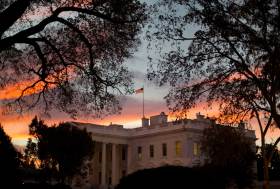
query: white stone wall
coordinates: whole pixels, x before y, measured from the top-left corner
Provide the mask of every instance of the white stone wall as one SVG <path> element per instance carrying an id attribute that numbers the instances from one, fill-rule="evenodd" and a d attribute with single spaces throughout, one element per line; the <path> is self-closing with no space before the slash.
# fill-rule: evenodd
<path id="1" fill-rule="evenodd" d="M 107 187 L 109 184 L 116 185 L 124 173 L 127 174 L 146 168 L 152 168 L 167 165 L 195 166 L 193 165 L 203 164 L 205 156 L 201 155 L 194 156 L 194 143 L 198 143 L 199 145 L 203 130 L 213 124 L 213 120 L 205 119 L 202 115 L 198 115 L 197 119 L 193 120 L 185 120 L 178 122 L 168 122 L 165 124 L 153 125 L 132 129 L 126 129 L 119 125 L 104 126 L 82 123 L 74 123 L 72 124 L 82 128 L 85 128 L 92 133 L 93 139 L 97 142 L 94 157 L 92 161 L 92 175 L 89 175 L 91 185 L 96 186 Z M 182 146 L 182 152 L 181 156 L 176 156 L 175 145 L 176 141 L 180 141 Z M 162 144 L 167 143 L 167 156 L 163 158 L 162 151 Z M 246 134 L 254 140 L 255 138 L 255 131 L 245 130 Z M 138 146 L 142 146 L 142 157 L 140 161 L 138 158 L 138 154 L 137 150 Z M 106 146 L 106 158 L 101 161 L 99 156 L 102 156 L 104 146 Z M 150 159 L 150 145 L 154 145 L 154 157 Z M 122 148 L 126 149 L 126 155 L 125 160 L 122 160 Z M 115 156 L 112 154 L 113 145 L 116 147 Z M 112 170 L 116 170 L 116 172 L 112 174 Z M 104 183 L 100 183 L 102 179 Z M 105 174 L 101 171 L 104 170 Z M 107 165 L 102 168 L 102 166 Z"/>
<path id="2" fill-rule="evenodd" d="M 136 171 L 140 169 L 148 168 L 157 167 L 165 165 L 184 165 L 186 166 L 190 164 L 191 158 L 188 153 L 188 141 L 186 132 L 177 132 L 179 133 L 174 133 L 144 137 L 137 138 L 131 140 L 132 152 L 132 163 L 130 172 Z M 179 140 L 182 144 L 182 152 L 181 156 L 176 156 L 175 147 L 175 142 Z M 167 156 L 164 157 L 162 153 L 162 146 L 163 142 L 167 144 Z M 141 160 L 138 159 L 138 155 L 137 150 L 138 146 L 142 146 L 142 156 Z M 154 145 L 154 157 L 150 159 L 150 145 Z"/>

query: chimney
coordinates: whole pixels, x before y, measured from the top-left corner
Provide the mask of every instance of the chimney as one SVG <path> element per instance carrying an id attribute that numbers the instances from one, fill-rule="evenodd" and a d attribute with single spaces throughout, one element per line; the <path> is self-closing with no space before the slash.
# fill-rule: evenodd
<path id="1" fill-rule="evenodd" d="M 238 123 L 238 128 L 241 130 L 245 130 L 245 123 L 242 121 L 240 121 L 239 125 Z"/>
<path id="2" fill-rule="evenodd" d="M 204 115 L 203 115 L 199 112 L 197 114 L 196 112 L 196 117 L 198 120 L 202 120 L 206 118 L 204 118 Z"/>
<path id="3" fill-rule="evenodd" d="M 162 111 L 159 115 L 151 116 L 150 119 L 150 125 L 165 125 L 167 124 L 167 120 L 168 116 L 163 112 Z"/>
<path id="4" fill-rule="evenodd" d="M 149 125 L 149 119 L 144 117 L 142 119 L 142 127 L 148 127 Z"/>

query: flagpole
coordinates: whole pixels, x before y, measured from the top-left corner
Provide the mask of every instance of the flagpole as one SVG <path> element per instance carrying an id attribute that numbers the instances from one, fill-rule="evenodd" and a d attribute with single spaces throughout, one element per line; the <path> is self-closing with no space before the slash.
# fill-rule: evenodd
<path id="1" fill-rule="evenodd" d="M 144 114 L 144 94 L 145 90 L 144 89 L 144 85 L 143 88 L 143 100 L 142 98 L 143 106 L 143 119 L 145 117 Z"/>

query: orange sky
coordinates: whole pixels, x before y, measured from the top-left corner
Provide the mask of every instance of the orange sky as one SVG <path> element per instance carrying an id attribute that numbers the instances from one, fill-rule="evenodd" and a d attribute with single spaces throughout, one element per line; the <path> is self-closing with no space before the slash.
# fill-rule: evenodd
<path id="1" fill-rule="evenodd" d="M 138 127 L 141 125 L 142 109 L 142 99 L 141 94 L 137 95 L 133 95 L 127 98 L 123 105 L 123 112 L 119 115 L 114 115 L 106 117 L 102 119 L 95 119 L 91 117 L 81 117 L 76 120 L 71 119 L 68 115 L 61 113 L 56 113 L 51 117 L 42 117 L 46 123 L 50 125 L 65 121 L 70 121 L 89 122 L 99 124 L 108 125 L 111 123 L 121 124 L 128 128 L 134 127 Z M 3 125 L 5 130 L 13 139 L 14 143 L 19 144 L 24 144 L 28 136 L 28 126 L 36 114 L 35 112 L 30 112 L 22 115 L 16 114 L 4 115 L 0 115 L 1 124 Z M 156 100 L 147 99 L 145 102 L 145 116 L 148 117 L 158 114 L 163 111 L 168 113 L 168 111 L 163 100 L 155 101 Z M 214 107 L 212 110 L 203 110 L 204 107 L 201 105 L 191 110 L 188 114 L 188 118 L 194 118 L 196 113 L 199 112 L 209 116 L 214 116 L 217 112 L 217 106 L 215 111 Z M 0 98 L 13 98 L 18 96 L 15 94 L 21 94 L 18 92 L 19 88 L 17 87 L 8 87 L 8 93 L 0 92 Z M 176 118 L 169 117 L 169 120 L 175 119 Z M 12 89 L 15 89 L 15 93 Z M 7 96 L 3 95 L 7 93 Z"/>
<path id="2" fill-rule="evenodd" d="M 23 81 L 14 85 L 10 85 L 6 86 L 3 90 L 0 90 L 0 100 L 9 99 L 13 99 L 19 97 L 24 89 L 28 86 L 32 85 L 34 81 Z M 43 84 L 39 83 L 32 89 L 26 90 L 26 92 L 24 92 L 23 96 L 29 95 L 39 91 L 41 88 L 42 90 L 42 85 Z"/>
<path id="3" fill-rule="evenodd" d="M 56 113 L 51 117 L 42 117 L 45 121 L 49 125 L 65 121 L 72 121 L 89 122 L 98 124 L 109 125 L 112 121 L 112 123 L 121 124 L 127 127 L 137 127 L 141 125 L 142 109 L 142 94 L 127 96 L 126 100 L 123 104 L 123 112 L 119 115 L 109 116 L 105 118 L 101 119 L 95 119 L 91 117 L 80 117 L 76 120 L 71 119 L 70 117 L 60 112 Z M 36 112 L 32 112 L 21 115 L 17 114 L 5 115 L 1 114 L 1 108 L 0 111 L 0 121 L 8 135 L 12 137 L 14 143 L 20 145 L 24 145 L 28 137 L 28 126 L 33 118 L 36 114 Z M 162 97 L 166 94 L 166 91 L 147 84 L 145 87 L 145 113 L 146 117 L 156 115 L 163 111 L 168 114 L 168 110 Z M 24 88 L 32 84 L 32 81 L 23 81 L 15 85 L 11 85 L 0 91 L 0 101 L 7 99 L 13 99 L 19 96 Z M 210 117 L 215 116 L 219 113 L 217 104 L 213 104 L 211 108 L 208 107 L 206 103 L 199 103 L 196 107 L 191 109 L 187 114 L 189 118 L 195 118 L 196 113 L 200 112 L 202 114 Z M 278 136 L 280 136 L 280 132 L 277 128 L 269 133 L 267 138 L 267 142 L 272 142 Z M 40 83 L 34 87 L 36 88 L 26 91 L 24 95 L 29 95 L 37 92 L 43 87 Z M 253 129 L 257 130 L 256 131 L 257 138 L 260 138 L 258 130 L 254 125 L 256 125 L 253 120 L 251 123 Z M 138 80 L 142 80 L 142 84 L 144 73 L 138 73 L 139 77 Z M 169 121 L 176 118 L 169 117 Z"/>
<path id="4" fill-rule="evenodd" d="M 64 121 L 72 121 L 89 122 L 99 124 L 109 125 L 111 123 L 121 124 L 129 128 L 133 127 L 137 127 L 141 125 L 142 109 L 142 103 L 140 99 L 128 100 L 124 105 L 122 114 L 110 116 L 103 119 L 94 119 L 89 117 L 85 117 L 75 120 L 72 119 L 62 114 L 60 116 L 48 118 L 44 118 L 47 124 L 51 125 L 57 123 Z M 1 122 L 4 127 L 5 131 L 11 136 L 14 143 L 18 145 L 24 145 L 28 137 L 28 126 L 35 115 L 35 113 L 27 113 L 29 114 L 21 115 L 16 114 L 12 115 L 0 116 Z M 192 109 L 188 112 L 188 118 L 195 118 L 196 113 L 200 112 L 202 114 L 210 117 L 214 116 L 218 114 L 218 105 L 214 104 L 211 109 L 205 104 L 201 103 L 196 107 Z M 159 102 L 147 100 L 146 103 L 145 115 L 148 117 L 159 114 L 162 110 L 168 113 L 168 111 L 163 101 L 159 101 Z M 276 129 L 268 133 L 267 142 L 271 142 L 275 140 L 276 137 L 280 135 L 280 130 Z M 258 129 L 253 125 L 256 125 L 254 121 L 252 121 L 251 125 L 256 131 L 257 138 L 259 138 L 259 134 Z M 174 120 L 175 118 L 169 116 L 169 120 Z M 259 144 L 259 141 L 256 142 Z"/>
<path id="5" fill-rule="evenodd" d="M 128 96 L 128 100 L 123 105 L 123 109 L 122 114 L 108 117 L 101 120 L 88 117 L 79 118 L 75 121 L 88 122 L 107 125 L 111 123 L 122 124 L 126 127 L 133 127 L 140 126 L 141 122 L 140 118 L 142 117 L 142 99 L 141 95 L 135 96 Z M 36 114 L 36 112 L 32 112 L 21 115 L 16 114 L 10 115 L 1 115 L 1 108 L 0 111 L 0 121 L 6 131 L 12 138 L 15 144 L 23 145 L 28 137 L 28 126 L 32 119 Z M 145 90 L 150 87 L 151 91 L 147 90 L 147 97 L 145 109 L 146 117 L 152 116 L 158 114 L 163 111 L 169 113 L 162 98 L 164 95 L 161 91 L 154 86 L 145 86 Z M 141 85 L 145 83 L 145 79 L 142 78 L 145 74 L 143 70 L 147 70 L 147 66 L 144 63 L 149 61 L 142 57 L 147 57 L 147 49 L 144 45 L 138 48 L 138 52 L 134 56 L 129 63 L 134 70 L 134 73 L 138 74 L 140 78 L 136 78 Z M 17 97 L 21 94 L 21 90 L 26 86 L 30 85 L 33 81 L 23 81 L 15 85 L 7 86 L 4 90 L 0 90 L 0 101 L 6 99 L 13 99 Z M 199 112 L 207 116 L 214 116 L 218 114 L 218 108 L 217 104 L 213 104 L 212 108 L 208 108 L 205 104 L 201 103 L 195 108 L 191 109 L 188 113 L 188 118 L 195 118 L 195 114 Z M 31 12 L 25 17 L 34 20 L 39 20 L 48 15 L 49 9 L 40 8 Z M 60 113 L 50 118 L 43 118 L 47 124 L 52 124 L 64 121 L 73 121 L 69 116 Z M 276 128 L 275 131 L 269 133 L 268 142 L 275 139 L 280 133 Z M 41 84 L 38 84 L 35 89 L 26 91 L 24 95 L 29 95 L 37 92 L 42 88 Z M 195 29 L 190 28 L 190 33 L 194 33 Z M 258 129 L 256 128 L 257 137 L 259 137 Z M 251 122 L 253 129 L 255 124 L 256 123 Z"/>

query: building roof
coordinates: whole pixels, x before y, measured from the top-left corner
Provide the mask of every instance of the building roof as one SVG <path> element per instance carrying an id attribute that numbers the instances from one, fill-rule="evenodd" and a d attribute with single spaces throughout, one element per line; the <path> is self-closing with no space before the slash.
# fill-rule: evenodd
<path id="1" fill-rule="evenodd" d="M 184 131 L 191 133 L 201 134 L 204 129 L 215 123 L 214 119 L 206 118 L 199 114 L 198 114 L 196 119 L 185 119 L 168 122 L 169 121 L 164 122 L 160 119 L 160 123 L 147 126 L 134 128 L 124 128 L 123 125 L 114 124 L 106 125 L 102 125 L 89 123 L 73 122 L 70 123 L 80 128 L 85 128 L 89 132 L 91 132 L 94 137 L 99 137 L 114 138 L 120 140 L 123 144 L 128 142 L 125 140 L 142 137 L 147 137 L 166 134 L 171 133 L 176 133 Z M 250 137 L 255 138 L 255 131 L 246 129 L 243 131 Z M 160 116 L 166 115 L 161 113 L 161 114 L 157 116 Z M 155 116 L 151 116 L 154 118 Z M 157 122 L 152 122 L 155 123 Z"/>

